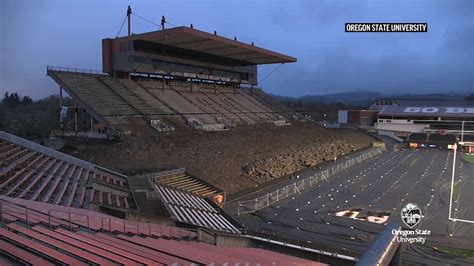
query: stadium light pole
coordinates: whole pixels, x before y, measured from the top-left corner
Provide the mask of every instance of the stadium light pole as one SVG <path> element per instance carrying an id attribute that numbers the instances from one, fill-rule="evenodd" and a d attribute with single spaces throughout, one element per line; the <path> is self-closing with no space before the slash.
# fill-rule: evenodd
<path id="1" fill-rule="evenodd" d="M 456 152 L 457 148 L 457 144 L 455 143 L 453 147 L 453 153 L 454 151 L 453 160 L 452 177 L 451 190 L 450 197 L 449 212 L 448 216 L 449 215 L 448 219 L 451 219 L 452 207 L 453 196 L 454 182 L 455 168 Z"/>
<path id="2" fill-rule="evenodd" d="M 132 11 L 130 6 L 129 5 L 127 11 L 128 27 L 128 36 L 131 36 L 131 15 Z"/>

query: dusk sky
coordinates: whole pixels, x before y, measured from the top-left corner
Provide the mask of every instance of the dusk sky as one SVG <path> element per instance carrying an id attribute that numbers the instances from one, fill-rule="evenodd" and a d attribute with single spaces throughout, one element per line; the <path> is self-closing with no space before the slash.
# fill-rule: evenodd
<path id="1" fill-rule="evenodd" d="M 299 62 L 285 65 L 259 85 L 267 92 L 288 96 L 300 96 L 359 90 L 369 90 L 388 93 L 474 92 L 474 1 L 447 0 L 369 1 L 356 0 L 270 1 L 224 1 L 220 0 L 174 1 L 80 1 L 0 0 L 0 94 L 13 91 L 38 99 L 58 92 L 58 85 L 45 75 L 47 65 L 101 70 L 101 39 L 108 37 L 115 37 L 125 17 L 127 5 L 131 4 L 133 12 L 159 24 L 163 14 L 171 25 L 178 26 L 193 24 L 195 28 L 210 32 L 216 30 L 219 35 L 230 38 L 236 36 L 239 40 L 295 57 Z M 345 22 L 428 22 L 428 33 L 344 33 Z M 158 27 L 132 16 L 132 32 L 138 33 L 156 30 Z M 274 69 L 276 65 L 259 67 L 260 79 Z M 120 35 L 127 34 L 125 26 Z"/>

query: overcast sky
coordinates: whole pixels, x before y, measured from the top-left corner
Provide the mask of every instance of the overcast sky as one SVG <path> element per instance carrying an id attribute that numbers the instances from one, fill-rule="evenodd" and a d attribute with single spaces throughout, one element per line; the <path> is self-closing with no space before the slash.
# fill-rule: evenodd
<path id="1" fill-rule="evenodd" d="M 474 92 L 474 1 L 447 0 L 369 1 L 358 0 L 268 1 L 261 0 L 249 1 L 135 1 L 23 0 L 0 0 L 0 92 L 13 91 L 38 99 L 58 92 L 58 87 L 46 74 L 46 65 L 78 67 L 89 69 L 101 69 L 101 38 L 115 37 L 125 16 L 127 5 L 131 3 L 133 12 L 159 24 L 163 14 L 172 25 L 179 26 L 192 24 L 198 29 L 210 32 L 217 31 L 219 35 L 240 40 L 298 58 L 298 62 L 284 65 L 260 84 L 267 92 L 288 96 L 310 95 L 359 90 L 369 90 L 388 93 Z M 345 22 L 428 22 L 429 33 L 344 33 Z M 132 16 L 132 32 L 137 33 L 156 30 L 156 26 Z M 260 79 L 274 69 L 275 65 L 259 67 Z M 126 34 L 125 26 L 120 35 Z"/>

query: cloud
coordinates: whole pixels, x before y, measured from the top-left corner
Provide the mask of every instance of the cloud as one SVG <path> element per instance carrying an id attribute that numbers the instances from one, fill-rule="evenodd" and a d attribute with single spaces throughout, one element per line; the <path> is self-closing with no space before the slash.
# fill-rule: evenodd
<path id="1" fill-rule="evenodd" d="M 411 0 L 391 1 L 354 1 L 350 0 L 326 1 L 247 1 L 229 1 L 225 5 L 218 1 L 185 1 L 181 2 L 165 1 L 158 6 L 153 1 L 132 3 L 132 8 L 135 13 L 159 23 L 161 15 L 166 15 L 168 21 L 174 25 L 188 25 L 192 22 L 196 28 L 210 32 L 217 30 L 218 34 L 230 38 L 236 36 L 240 40 L 299 58 L 297 63 L 285 65 L 261 84 L 265 90 L 276 94 L 296 96 L 363 89 L 384 92 L 416 92 L 420 93 L 462 90 L 474 90 L 474 54 L 474 19 L 474 1 Z M 58 92 L 58 86 L 45 75 L 47 65 L 55 65 L 94 69 L 101 69 L 101 38 L 115 37 L 124 17 L 128 1 L 85 1 L 59 1 L 5 0 L 0 2 L 0 93 L 13 90 L 37 98 Z M 429 22 L 429 33 L 344 33 L 344 22 Z M 132 23 L 132 32 L 143 32 L 155 30 L 154 26 L 133 16 Z M 276 66 L 261 66 L 259 75 L 261 79 Z"/>

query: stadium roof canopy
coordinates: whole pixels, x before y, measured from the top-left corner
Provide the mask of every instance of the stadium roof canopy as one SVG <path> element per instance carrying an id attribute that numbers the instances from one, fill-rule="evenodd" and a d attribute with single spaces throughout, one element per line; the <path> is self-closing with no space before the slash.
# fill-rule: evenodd
<path id="1" fill-rule="evenodd" d="M 168 48 L 172 47 L 180 49 L 185 52 L 193 51 L 197 55 L 224 58 L 235 63 L 235 65 L 250 65 L 269 64 L 297 62 L 296 58 L 245 43 L 202 31 L 192 28 L 183 26 L 168 29 L 122 37 L 116 39 L 122 41 L 132 40 L 137 41 L 141 41 L 142 47 Z"/>
<path id="2" fill-rule="evenodd" d="M 393 106 L 389 105 L 382 108 L 378 114 L 380 116 L 407 116 L 414 117 L 412 116 L 437 117 L 449 117 L 474 118 L 474 107 L 445 107 L 439 106 L 427 107 L 405 106 Z"/>

